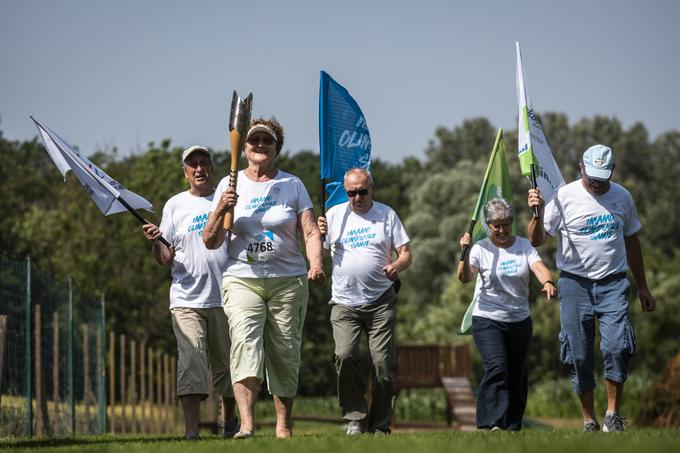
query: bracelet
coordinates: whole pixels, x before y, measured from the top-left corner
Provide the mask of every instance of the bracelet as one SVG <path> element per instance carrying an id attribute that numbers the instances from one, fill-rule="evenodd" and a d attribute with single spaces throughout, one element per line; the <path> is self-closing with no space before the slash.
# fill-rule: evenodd
<path id="1" fill-rule="evenodd" d="M 554 287 L 556 288 L 556 287 L 555 283 L 551 280 L 548 280 L 544 282 L 543 285 L 544 287 L 547 284 L 549 284 Z"/>

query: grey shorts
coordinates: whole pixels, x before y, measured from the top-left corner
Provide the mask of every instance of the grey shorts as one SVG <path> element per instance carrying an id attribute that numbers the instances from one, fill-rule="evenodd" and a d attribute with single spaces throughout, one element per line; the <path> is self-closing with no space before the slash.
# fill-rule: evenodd
<path id="1" fill-rule="evenodd" d="M 230 345 L 227 319 L 220 307 L 210 308 L 190 308 L 178 307 L 171 309 L 172 322 L 178 349 L 177 378 L 177 397 L 195 394 L 207 397 L 209 392 L 209 367 L 212 373 L 213 386 L 218 393 L 224 396 L 233 396 L 229 368 L 229 351 Z"/>

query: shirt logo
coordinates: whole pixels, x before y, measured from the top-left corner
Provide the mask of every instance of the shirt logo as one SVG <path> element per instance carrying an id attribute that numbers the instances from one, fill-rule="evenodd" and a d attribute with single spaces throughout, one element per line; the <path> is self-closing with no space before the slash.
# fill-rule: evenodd
<path id="1" fill-rule="evenodd" d="M 367 247 L 369 244 L 369 240 L 376 237 L 376 233 L 372 232 L 372 227 L 361 227 L 363 228 L 358 228 L 348 231 L 345 237 L 341 239 L 341 244 L 345 245 L 346 244 L 351 248 L 358 248 Z"/>

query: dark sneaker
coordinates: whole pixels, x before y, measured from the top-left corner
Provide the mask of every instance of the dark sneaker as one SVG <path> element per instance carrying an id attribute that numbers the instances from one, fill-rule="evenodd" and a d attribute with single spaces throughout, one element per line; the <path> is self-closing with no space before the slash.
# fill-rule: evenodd
<path id="1" fill-rule="evenodd" d="M 584 424 L 584 432 L 588 433 L 593 432 L 599 432 L 600 430 L 600 426 L 598 422 L 594 420 L 591 420 Z M 606 423 L 606 418 L 605 421 Z"/>
<path id="2" fill-rule="evenodd" d="M 240 424 L 237 416 L 226 422 L 225 423 L 223 432 L 222 436 L 225 438 L 233 438 L 235 434 L 239 432 L 240 428 Z"/>
<path id="3" fill-rule="evenodd" d="M 628 424 L 627 420 L 621 417 L 619 413 L 609 414 L 605 416 L 602 432 L 624 432 L 624 425 Z"/>
<path id="4" fill-rule="evenodd" d="M 375 436 L 384 436 L 389 435 L 391 434 L 391 430 L 388 428 L 376 428 L 373 433 L 374 433 Z"/>

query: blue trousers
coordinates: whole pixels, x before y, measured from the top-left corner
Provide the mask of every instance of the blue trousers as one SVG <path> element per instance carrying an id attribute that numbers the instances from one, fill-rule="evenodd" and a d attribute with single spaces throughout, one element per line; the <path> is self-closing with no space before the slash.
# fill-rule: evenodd
<path id="1" fill-rule="evenodd" d="M 562 271 L 558 283 L 559 291 L 561 331 L 559 335 L 561 346 L 561 360 L 572 368 L 572 383 L 574 391 L 579 395 L 593 390 L 596 384 L 594 376 L 594 351 L 596 320 L 598 320 L 601 337 L 600 348 L 602 352 L 604 364 L 604 378 L 614 382 L 626 382 L 629 358 L 634 354 L 636 345 L 634 328 L 628 314 L 628 298 L 630 285 L 624 273 L 612 275 L 600 280 L 592 280 L 567 273 Z"/>
<path id="2" fill-rule="evenodd" d="M 528 389 L 528 359 L 529 347 L 532 336 L 532 322 L 530 316 L 519 322 L 501 322 L 481 317 L 473 317 L 472 326 L 473 339 L 483 361 L 484 374 L 478 389 L 476 418 L 478 429 L 488 429 L 498 427 L 504 430 L 519 431 L 522 426 L 522 420 L 526 405 Z"/>

